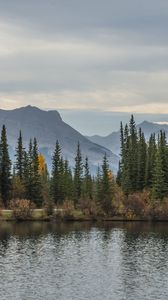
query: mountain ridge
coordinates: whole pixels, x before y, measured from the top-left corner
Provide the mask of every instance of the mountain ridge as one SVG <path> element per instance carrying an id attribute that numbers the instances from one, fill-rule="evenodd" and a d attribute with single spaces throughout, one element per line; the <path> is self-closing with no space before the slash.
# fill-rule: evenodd
<path id="1" fill-rule="evenodd" d="M 5 124 L 7 131 L 9 144 L 12 157 L 13 157 L 20 129 L 22 131 L 23 139 L 25 147 L 28 147 L 29 139 L 36 137 L 39 145 L 40 152 L 44 154 L 50 169 L 51 169 L 51 157 L 53 153 L 55 146 L 56 140 L 58 140 L 62 149 L 62 153 L 65 159 L 68 159 L 72 168 L 74 165 L 74 158 L 76 154 L 76 149 L 78 141 L 80 143 L 82 154 L 83 152 L 83 157 L 88 156 L 90 163 L 92 173 L 95 173 L 98 165 L 101 163 L 104 155 L 106 152 L 109 162 L 110 166 L 116 174 L 118 163 L 119 158 L 108 149 L 89 140 L 75 129 L 70 126 L 63 121 L 58 111 L 54 110 L 45 111 L 38 108 L 34 106 L 28 106 L 19 108 L 12 110 L 4 110 L 0 109 L 0 127 Z"/>
<path id="2" fill-rule="evenodd" d="M 120 151 L 120 131 L 115 131 L 105 136 L 97 135 L 89 136 L 85 136 L 93 142 L 103 146 L 106 147 L 111 150 L 114 154 L 119 155 Z M 167 137 L 168 139 L 168 124 L 158 124 L 154 122 L 149 122 L 151 121 L 144 120 L 144 121 L 137 125 L 137 129 L 140 128 L 141 128 L 145 135 L 145 138 L 148 140 L 151 134 L 154 133 L 157 135 L 161 130 L 165 131 Z"/>

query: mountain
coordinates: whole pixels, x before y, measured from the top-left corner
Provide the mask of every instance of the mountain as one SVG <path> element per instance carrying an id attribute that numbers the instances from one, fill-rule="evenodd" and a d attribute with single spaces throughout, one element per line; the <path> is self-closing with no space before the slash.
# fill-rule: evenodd
<path id="1" fill-rule="evenodd" d="M 154 123 L 146 121 L 145 121 L 143 122 L 137 126 L 139 128 L 140 127 L 144 133 L 146 138 L 146 139 L 150 139 L 149 138 L 151 134 L 151 133 L 155 133 L 157 136 L 162 129 L 163 132 L 164 130 L 168 139 L 168 124 L 162 124 Z"/>
<path id="2" fill-rule="evenodd" d="M 96 143 L 103 146 L 104 147 L 110 149 L 114 154 L 119 155 L 120 151 L 120 133 L 118 130 L 117 132 L 113 132 L 110 134 L 106 136 L 92 135 L 94 136 L 86 136 L 86 138 L 87 138 L 94 143 Z"/>
<path id="3" fill-rule="evenodd" d="M 81 148 L 84 157 L 88 156 L 90 163 L 92 173 L 95 173 L 98 164 L 102 163 L 102 158 L 106 152 L 109 162 L 115 174 L 118 166 L 118 157 L 115 155 L 108 149 L 89 140 L 77 131 L 63 121 L 60 115 L 57 111 L 44 111 L 36 107 L 28 106 L 24 107 L 12 110 L 0 110 L 0 128 L 4 124 L 6 125 L 8 136 L 8 141 L 10 146 L 10 150 L 12 157 L 14 154 L 14 150 L 16 146 L 16 142 L 18 138 L 19 131 L 22 130 L 23 140 L 25 145 L 27 148 L 30 138 L 36 137 L 38 141 L 40 152 L 44 154 L 50 169 L 51 169 L 51 157 L 53 153 L 55 146 L 56 140 L 58 140 L 61 146 L 64 158 L 68 159 L 72 168 L 74 165 L 74 159 L 76 152 L 77 144 L 79 141 Z"/>
<path id="4" fill-rule="evenodd" d="M 91 141 L 109 149 L 114 153 L 117 155 L 119 155 L 120 151 L 120 131 L 116 131 L 118 132 L 114 132 L 106 136 L 101 136 L 97 135 L 91 136 L 87 136 L 87 138 Z M 166 132 L 167 139 L 168 137 L 168 124 L 161 124 L 145 121 L 137 125 L 137 129 L 140 128 L 141 128 L 145 135 L 145 138 L 148 140 L 151 134 L 154 133 L 157 135 L 158 135 L 161 130 Z"/>

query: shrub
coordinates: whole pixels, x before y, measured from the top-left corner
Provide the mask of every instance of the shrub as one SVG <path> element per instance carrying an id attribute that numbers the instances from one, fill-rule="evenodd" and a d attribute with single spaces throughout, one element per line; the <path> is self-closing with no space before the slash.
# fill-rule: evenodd
<path id="1" fill-rule="evenodd" d="M 92 199 L 88 198 L 81 198 L 80 201 L 80 208 L 82 211 L 84 215 L 89 216 L 98 216 L 103 215 L 104 217 L 104 211 L 103 213 L 102 209 L 98 203 L 96 203 L 96 201 Z"/>
<path id="2" fill-rule="evenodd" d="M 116 191 L 114 197 L 112 201 L 112 214 L 116 216 L 120 216 L 124 214 L 124 201 L 125 197 L 122 191 L 121 190 L 117 190 L 119 191 Z"/>
<path id="3" fill-rule="evenodd" d="M 154 205 L 153 204 L 153 208 L 151 213 L 153 218 L 156 219 L 163 220 L 167 220 L 168 218 L 168 198 L 163 199 L 165 200 L 160 200 L 156 201 Z"/>
<path id="4" fill-rule="evenodd" d="M 74 205 L 73 201 L 71 201 L 67 199 L 63 202 L 62 208 L 63 214 L 65 218 L 69 218 L 73 216 L 74 210 Z"/>
<path id="5" fill-rule="evenodd" d="M 13 212 L 13 217 L 17 220 L 26 220 L 31 218 L 32 214 L 32 209 L 34 208 L 34 204 L 29 200 L 23 199 L 14 199 L 10 201 L 10 207 Z"/>
<path id="6" fill-rule="evenodd" d="M 52 198 L 47 194 L 44 195 L 43 193 L 43 197 L 44 201 L 43 204 L 45 212 L 46 212 L 47 216 L 52 216 L 53 214 L 54 208 L 54 204 Z"/>
<path id="7" fill-rule="evenodd" d="M 147 204 L 143 196 L 142 197 L 142 193 L 135 193 L 130 195 L 129 195 L 127 199 L 126 198 L 124 205 L 125 203 L 125 214 L 127 215 L 129 214 L 130 216 L 130 212 L 135 216 L 144 216 L 146 214 L 146 210 Z"/>

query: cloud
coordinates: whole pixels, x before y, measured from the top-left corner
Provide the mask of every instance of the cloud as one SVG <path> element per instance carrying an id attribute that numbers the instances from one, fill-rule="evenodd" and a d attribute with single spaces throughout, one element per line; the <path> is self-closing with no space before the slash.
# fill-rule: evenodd
<path id="1" fill-rule="evenodd" d="M 105 111 L 130 111 L 143 112 L 147 109 L 151 112 L 168 112 L 168 63 L 168 2 L 153 0 L 143 1 L 133 0 L 124 1 L 104 0 L 88 0 L 84 1 L 74 0 L 47 0 L 28 1 L 24 0 L 6 1 L 0 0 L 0 39 L 1 43 L 0 52 L 0 102 L 2 108 L 11 108 L 28 104 L 35 104 L 43 108 L 68 109 L 85 109 Z"/>

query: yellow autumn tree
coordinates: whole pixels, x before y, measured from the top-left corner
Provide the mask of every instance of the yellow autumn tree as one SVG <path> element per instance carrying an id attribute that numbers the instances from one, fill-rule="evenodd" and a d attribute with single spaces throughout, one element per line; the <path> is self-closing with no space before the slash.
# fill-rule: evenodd
<path id="1" fill-rule="evenodd" d="M 108 175 L 110 182 L 113 182 L 113 175 L 111 170 L 108 170 Z"/>
<path id="2" fill-rule="evenodd" d="M 46 162 L 44 156 L 40 153 L 38 157 L 39 161 L 39 173 L 42 177 L 42 175 L 46 174 L 47 168 L 46 166 Z"/>

